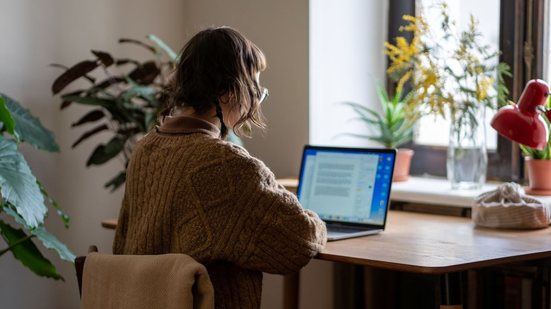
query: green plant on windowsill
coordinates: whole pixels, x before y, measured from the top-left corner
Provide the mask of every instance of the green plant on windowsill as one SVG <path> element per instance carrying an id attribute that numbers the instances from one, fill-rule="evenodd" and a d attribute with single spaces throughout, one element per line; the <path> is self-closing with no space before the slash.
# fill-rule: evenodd
<path id="1" fill-rule="evenodd" d="M 551 133 L 547 145 L 543 149 L 539 149 L 531 148 L 525 145 L 519 144 L 519 146 L 524 156 L 531 158 L 535 160 L 551 160 Z M 551 129 L 551 123 L 549 119 L 545 115 L 545 113 L 541 113 L 541 116 L 544 120 L 547 126 L 548 130 Z M 545 109 L 551 109 L 551 96 L 549 96 L 546 104 Z"/>
<path id="2" fill-rule="evenodd" d="M 73 253 L 53 235 L 45 229 L 44 224 L 49 205 L 61 218 L 67 229 L 70 218 L 61 209 L 56 201 L 51 198 L 40 182 L 36 179 L 24 157 L 18 148 L 19 144 L 24 143 L 30 144 L 37 149 L 56 153 L 59 149 L 52 133 L 41 125 L 38 119 L 34 117 L 16 101 L 0 93 L 0 191 L 1 195 L 0 204 L 0 233 L 8 247 L 0 248 L 0 257 L 9 252 L 25 266 L 37 275 L 52 278 L 58 280 L 63 280 L 53 264 L 41 254 L 33 239 L 38 240 L 45 248 L 54 250 L 61 259 L 73 262 L 75 257 Z"/>
<path id="3" fill-rule="evenodd" d="M 344 104 L 351 107 L 359 117 L 358 120 L 364 121 L 371 133 L 369 134 L 348 133 L 352 136 L 371 140 L 387 148 L 396 148 L 409 142 L 412 140 L 412 130 L 417 118 L 414 113 L 407 110 L 407 103 L 413 93 L 404 94 L 401 85 L 398 86 L 394 94 L 391 98 L 386 91 L 381 85 L 377 85 L 377 94 L 382 111 L 380 112 L 357 103 L 351 102 L 344 102 Z"/>
<path id="4" fill-rule="evenodd" d="M 105 187 L 114 191 L 125 183 L 126 175 L 126 169 L 134 145 L 139 139 L 156 125 L 159 114 L 163 108 L 164 99 L 164 90 L 169 80 L 169 76 L 178 62 L 178 54 L 159 38 L 154 35 L 147 35 L 148 42 L 123 38 L 118 41 L 122 44 L 131 44 L 145 49 L 151 53 L 154 58 L 142 62 L 127 57 L 115 58 L 108 52 L 92 50 L 95 59 L 82 61 L 69 68 L 58 64 L 51 65 L 62 68 L 66 71 L 56 79 L 51 87 L 54 95 L 58 94 L 76 80 L 85 80 L 89 85 L 83 88 L 61 94 L 62 103 L 61 110 L 74 103 L 92 107 L 94 108 L 71 125 L 77 127 L 95 123 L 95 127 L 85 132 L 72 146 L 74 148 L 85 140 L 101 132 L 111 132 L 113 135 L 107 143 L 102 143 L 95 148 L 86 162 L 86 166 L 101 165 L 117 157 L 122 157 L 123 169 L 113 178 L 106 183 Z M 241 140 L 231 132 L 228 138 L 231 142 L 242 145 Z M 98 69 L 103 70 L 102 78 L 98 81 L 91 74 Z"/>

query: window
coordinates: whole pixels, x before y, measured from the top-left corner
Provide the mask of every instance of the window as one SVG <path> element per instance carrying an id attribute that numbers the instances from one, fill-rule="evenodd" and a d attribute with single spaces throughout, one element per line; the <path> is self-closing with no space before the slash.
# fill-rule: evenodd
<path id="1" fill-rule="evenodd" d="M 527 80 L 541 76 L 542 67 L 541 56 L 543 49 L 537 38 L 541 36 L 541 30 L 543 22 L 543 0 L 526 0 L 470 1 L 447 0 L 448 4 L 453 7 L 459 5 L 464 9 L 458 9 L 461 15 L 468 16 L 469 10 L 474 11 L 480 20 L 480 14 L 486 14 L 490 11 L 499 12 L 499 49 L 503 52 L 499 60 L 506 63 L 512 68 L 513 77 L 505 79 L 510 92 L 510 97 L 513 101 L 517 100 Z M 518 146 L 498 135 L 495 150 L 488 151 L 488 179 L 515 180 L 521 179 L 523 175 L 523 167 L 522 160 Z M 413 143 L 409 146 L 416 151 L 415 158 L 412 163 L 412 174 L 421 174 L 428 173 L 433 175 L 446 176 L 446 147 Z M 415 4 L 424 0 L 389 0 L 389 33 L 388 38 L 392 38 L 399 34 L 397 30 L 402 23 L 401 16 L 405 14 L 415 14 Z M 532 62 L 525 57 L 532 52 Z M 530 49 L 524 48 L 529 42 L 533 42 Z M 492 21 L 487 20 L 483 21 L 496 25 L 491 17 Z M 491 25 L 487 26 L 482 25 L 483 28 L 491 28 Z"/>

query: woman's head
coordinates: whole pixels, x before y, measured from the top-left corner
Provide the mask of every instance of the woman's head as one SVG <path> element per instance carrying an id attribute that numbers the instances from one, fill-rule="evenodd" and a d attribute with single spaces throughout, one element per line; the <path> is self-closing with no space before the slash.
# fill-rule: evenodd
<path id="1" fill-rule="evenodd" d="M 197 114 L 203 114 L 216 108 L 216 113 L 222 124 L 222 134 L 224 138 L 227 133 L 226 125 L 234 128 L 237 134 L 249 133 L 252 124 L 262 128 L 265 126 L 260 109 L 260 101 L 264 90 L 259 83 L 259 73 L 266 68 L 266 61 L 263 52 L 253 43 L 234 29 L 226 27 L 210 28 L 198 33 L 186 44 L 181 52 L 179 63 L 169 84 L 168 91 L 168 108 L 181 107 L 192 107 Z M 230 117 L 224 119 L 223 114 Z"/>

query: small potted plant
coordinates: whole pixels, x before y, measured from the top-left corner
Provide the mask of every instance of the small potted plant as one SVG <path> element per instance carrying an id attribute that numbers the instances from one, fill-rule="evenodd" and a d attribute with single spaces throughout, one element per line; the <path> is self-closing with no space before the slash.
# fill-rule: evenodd
<path id="1" fill-rule="evenodd" d="M 519 145 L 525 158 L 525 164 L 528 176 L 528 185 L 525 189 L 527 194 L 536 195 L 551 195 L 551 138 L 543 149 L 536 149 L 520 144 Z M 548 128 L 551 128 L 549 119 L 542 112 L 542 116 Z M 551 108 L 551 101 L 548 99 L 546 109 Z"/>
<path id="2" fill-rule="evenodd" d="M 365 138 L 374 141 L 387 148 L 398 148 L 394 171 L 393 181 L 405 181 L 408 179 L 412 156 L 414 155 L 414 150 L 399 147 L 411 141 L 413 134 L 413 126 L 417 118 L 417 113 L 407 110 L 408 106 L 406 103 L 411 96 L 411 92 L 403 96 L 403 89 L 400 83 L 396 89 L 394 96 L 390 97 L 382 85 L 377 85 L 377 92 L 382 111 L 381 113 L 357 103 L 349 102 L 344 103 L 352 108 L 358 115 L 360 120 L 366 123 L 372 134 L 348 134 L 360 138 Z"/>

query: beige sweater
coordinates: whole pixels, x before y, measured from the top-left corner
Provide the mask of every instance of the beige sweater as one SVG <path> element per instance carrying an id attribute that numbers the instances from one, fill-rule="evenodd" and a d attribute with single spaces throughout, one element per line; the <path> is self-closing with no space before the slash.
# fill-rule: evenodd
<path id="1" fill-rule="evenodd" d="M 273 174 L 262 162 L 248 154 L 246 150 L 218 138 L 219 130 L 211 123 L 188 117 L 177 117 L 169 119 L 159 128 L 145 136 L 138 144 L 129 163 L 124 200 L 120 213 L 113 249 L 115 254 L 145 254 L 186 253 L 206 266 L 215 290 L 215 308 L 260 308 L 262 272 L 281 274 L 296 272 L 323 248 L 327 239 L 325 225 L 316 214 L 302 208 L 295 196 L 277 183 Z"/>

